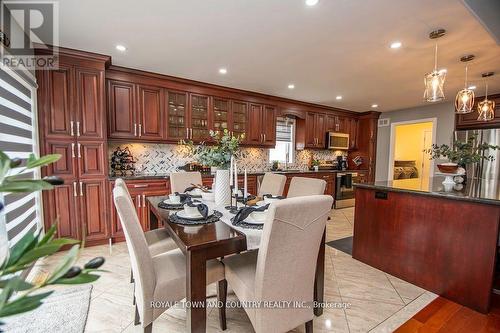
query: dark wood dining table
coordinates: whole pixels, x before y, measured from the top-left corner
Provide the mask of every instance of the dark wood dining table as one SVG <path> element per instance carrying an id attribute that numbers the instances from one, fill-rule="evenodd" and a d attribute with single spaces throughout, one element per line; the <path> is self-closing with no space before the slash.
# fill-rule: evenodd
<path id="1" fill-rule="evenodd" d="M 186 255 L 186 303 L 196 302 L 203 305 L 206 300 L 206 261 L 242 252 L 247 250 L 247 243 L 245 234 L 222 221 L 207 224 L 192 226 L 182 225 L 171 222 L 169 216 L 171 211 L 157 207 L 159 203 L 168 197 L 163 196 L 147 197 L 150 209 L 150 228 L 165 228 L 180 249 Z M 323 302 L 324 292 L 324 269 L 325 247 L 325 233 L 324 233 L 319 252 L 317 262 L 314 290 L 314 300 L 319 303 Z M 206 306 L 192 307 L 187 306 L 187 332 L 206 332 Z M 314 313 L 317 317 L 323 313 L 323 307 L 314 307 Z"/>

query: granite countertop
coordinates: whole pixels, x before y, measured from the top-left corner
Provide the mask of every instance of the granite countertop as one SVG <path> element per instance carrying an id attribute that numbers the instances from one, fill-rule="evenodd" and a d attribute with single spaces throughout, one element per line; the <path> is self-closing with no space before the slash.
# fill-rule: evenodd
<path id="1" fill-rule="evenodd" d="M 383 181 L 378 181 L 370 183 L 355 183 L 355 187 L 380 190 L 431 196 L 456 200 L 482 203 L 487 204 L 500 205 L 500 180 L 496 179 L 468 179 L 465 184 L 457 184 L 446 189 L 442 183 L 445 177 L 441 176 L 435 176 L 424 180 L 416 179 L 410 179 Z"/>
<path id="2" fill-rule="evenodd" d="M 305 170 L 297 171 L 299 170 L 285 171 L 267 171 L 261 170 L 263 171 L 259 171 L 249 172 L 248 175 L 262 175 L 267 172 L 271 172 L 281 174 L 291 174 L 302 173 L 306 174 L 315 173 L 327 173 L 350 172 L 366 172 L 366 170 L 347 170 L 343 171 L 337 170 L 321 170 L 317 171 L 311 170 Z M 108 178 L 110 180 L 114 180 L 118 178 L 121 178 L 125 180 L 149 180 L 164 179 L 168 179 L 171 173 L 156 173 L 154 174 L 138 174 L 126 176 L 114 176 L 110 175 Z M 202 177 L 212 177 L 214 174 L 206 173 L 202 173 Z"/>

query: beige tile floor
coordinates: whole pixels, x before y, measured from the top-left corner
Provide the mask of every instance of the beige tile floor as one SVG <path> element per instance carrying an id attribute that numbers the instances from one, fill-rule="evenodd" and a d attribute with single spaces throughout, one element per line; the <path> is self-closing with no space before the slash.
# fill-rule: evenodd
<path id="1" fill-rule="evenodd" d="M 422 289 L 353 259 L 347 254 L 327 246 L 325 265 L 325 301 L 341 303 L 345 304 L 346 308 L 325 309 L 324 314 L 314 320 L 314 332 L 390 332 L 400 325 L 433 300 L 437 296 Z M 83 263 L 96 256 L 104 256 L 106 260 L 105 269 L 109 270 L 94 285 L 87 323 L 86 332 L 142 332 L 141 327 L 133 325 L 134 311 L 132 304 L 133 286 L 129 283 L 130 263 L 125 243 L 114 244 L 111 250 L 108 246 L 101 246 L 84 249 L 79 260 Z M 327 227 L 327 242 L 353 235 L 354 212 L 353 208 L 332 211 Z M 178 308 L 168 310 L 154 322 L 153 332 L 185 332 L 185 310 Z M 251 324 L 243 309 L 227 308 L 227 332 L 253 332 Z M 218 310 L 210 307 L 207 311 L 207 332 L 220 332 L 218 321 Z M 208 294 L 215 295 L 215 287 L 210 285 Z M 303 332 L 303 327 L 299 327 L 293 332 Z M 227 298 L 235 300 L 234 294 L 230 294 Z"/>

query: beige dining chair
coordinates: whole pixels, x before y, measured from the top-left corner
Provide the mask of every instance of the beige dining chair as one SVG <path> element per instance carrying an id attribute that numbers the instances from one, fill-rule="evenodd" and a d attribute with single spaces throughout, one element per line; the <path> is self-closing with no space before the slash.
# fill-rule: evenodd
<path id="1" fill-rule="evenodd" d="M 170 236 L 167 231 L 163 229 L 156 229 L 144 232 L 145 238 L 152 256 L 171 250 L 178 248 L 175 242 Z M 119 178 L 115 180 L 115 185 L 123 188 L 130 201 L 133 201 L 128 190 L 126 183 L 123 179 Z"/>
<path id="2" fill-rule="evenodd" d="M 320 195 L 324 194 L 326 186 L 326 181 L 322 179 L 311 178 L 301 177 L 293 177 L 290 183 L 289 189 L 287 194 L 287 198 L 299 197 L 300 196 Z"/>
<path id="3" fill-rule="evenodd" d="M 145 333 L 151 332 L 153 321 L 169 308 L 168 304 L 182 300 L 186 295 L 186 258 L 180 249 L 172 250 L 155 256 L 151 255 L 134 206 L 124 189 L 120 186 L 116 186 L 113 190 L 113 198 L 124 233 L 129 254 L 136 285 L 134 292 L 136 300 L 136 325 L 140 321 Z M 224 276 L 224 266 L 219 260 L 208 260 L 207 265 L 206 283 L 209 284 L 219 282 L 219 288 L 226 290 Z M 226 293 L 219 293 L 219 300 L 223 305 L 226 301 Z M 221 318 L 225 318 L 225 306 L 219 309 Z M 162 302 L 162 306 L 158 307 L 151 306 L 155 301 Z"/>
<path id="4" fill-rule="evenodd" d="M 184 193 L 185 189 L 192 186 L 191 184 L 202 185 L 202 177 L 200 172 L 174 172 L 170 174 L 170 181 L 171 193 L 179 192 L 180 193 Z"/>
<path id="5" fill-rule="evenodd" d="M 274 196 L 279 196 L 283 195 L 283 193 L 286 181 L 286 177 L 285 175 L 270 173 L 269 172 L 264 174 L 264 176 L 258 192 L 258 196 L 261 197 L 266 194 L 270 194 Z"/>
<path id="6" fill-rule="evenodd" d="M 285 199 L 271 205 L 264 226 L 259 251 L 253 251 L 224 258 L 226 280 L 240 301 L 250 304 L 264 304 L 264 302 L 283 301 L 297 302 L 296 304 L 306 304 L 313 301 L 313 294 L 316 264 L 322 238 L 333 201 L 333 197 L 326 195 L 316 195 L 305 197 Z M 273 332 L 287 332 L 305 323 L 307 333 L 312 333 L 313 307 L 290 306 L 281 308 L 247 307 L 245 309 L 256 333 Z"/>

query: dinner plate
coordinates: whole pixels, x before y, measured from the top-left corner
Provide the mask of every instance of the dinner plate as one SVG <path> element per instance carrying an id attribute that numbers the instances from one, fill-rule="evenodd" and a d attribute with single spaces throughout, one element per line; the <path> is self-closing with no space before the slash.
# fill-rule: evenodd
<path id="1" fill-rule="evenodd" d="M 184 210 L 176 212 L 176 215 L 180 218 L 190 220 L 202 220 L 204 219 L 202 215 L 199 213 L 196 215 L 187 215 L 185 211 Z M 207 218 L 214 214 L 213 210 L 209 210 L 209 215 L 208 213 Z"/>
<path id="2" fill-rule="evenodd" d="M 170 199 L 166 199 L 162 201 L 164 202 L 163 203 L 167 204 L 168 205 L 182 205 L 182 203 L 181 202 L 177 203 L 170 202 L 172 201 Z"/>
<path id="3" fill-rule="evenodd" d="M 251 213 L 244 221 L 245 223 L 257 225 L 263 225 L 265 221 L 265 219 L 263 220 L 257 220 L 254 218 L 252 216 L 253 213 Z M 264 211 L 267 212 L 267 211 L 268 210 Z"/>

